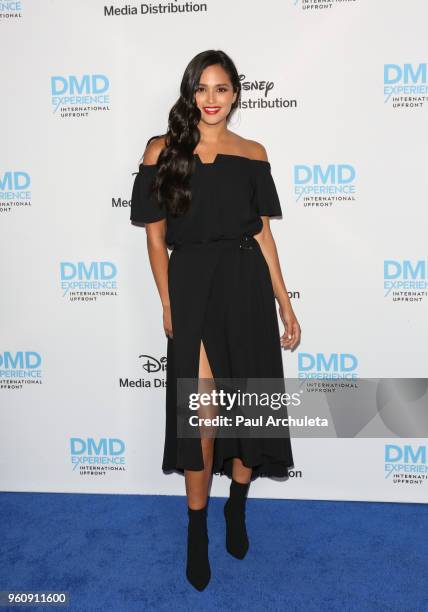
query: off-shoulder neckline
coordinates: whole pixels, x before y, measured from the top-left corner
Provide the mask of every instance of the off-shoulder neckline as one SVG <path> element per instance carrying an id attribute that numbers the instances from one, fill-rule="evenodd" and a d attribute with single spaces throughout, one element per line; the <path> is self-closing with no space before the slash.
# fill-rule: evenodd
<path id="1" fill-rule="evenodd" d="M 268 161 L 249 158 L 248 157 L 236 154 L 221 153 L 217 153 L 213 161 L 211 162 L 203 162 L 200 157 L 198 153 L 194 153 L 194 157 L 196 157 L 199 162 L 203 165 L 214 165 L 220 157 L 227 157 L 243 159 L 254 162 L 259 162 L 270 165 Z"/>
<path id="2" fill-rule="evenodd" d="M 248 158 L 248 157 L 236 154 L 221 153 L 217 153 L 213 161 L 207 163 L 202 161 L 199 154 L 195 153 L 192 155 L 196 158 L 200 165 L 205 166 L 214 166 L 219 159 L 220 158 L 234 158 L 243 159 L 248 161 L 253 162 L 264 164 L 270 167 L 270 161 Z M 141 163 L 140 167 L 156 167 L 158 164 L 145 164 Z"/>

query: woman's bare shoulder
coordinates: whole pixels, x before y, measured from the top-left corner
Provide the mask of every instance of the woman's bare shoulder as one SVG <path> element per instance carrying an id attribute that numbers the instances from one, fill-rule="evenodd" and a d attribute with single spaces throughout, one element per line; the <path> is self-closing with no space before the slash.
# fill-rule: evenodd
<path id="1" fill-rule="evenodd" d="M 247 139 L 239 135 L 233 133 L 234 147 L 239 151 L 242 156 L 257 160 L 268 161 L 267 153 L 265 147 L 260 143 L 254 140 Z"/>
<path id="2" fill-rule="evenodd" d="M 144 154 L 143 161 L 142 163 L 145 165 L 151 165 L 156 164 L 160 153 L 166 146 L 165 140 L 165 136 L 160 136 L 152 139 L 146 147 Z"/>
<path id="3" fill-rule="evenodd" d="M 268 161 L 268 156 L 265 147 L 260 143 L 254 140 L 250 140 L 246 140 L 246 145 L 248 153 L 247 156 L 253 159 L 263 161 Z"/>

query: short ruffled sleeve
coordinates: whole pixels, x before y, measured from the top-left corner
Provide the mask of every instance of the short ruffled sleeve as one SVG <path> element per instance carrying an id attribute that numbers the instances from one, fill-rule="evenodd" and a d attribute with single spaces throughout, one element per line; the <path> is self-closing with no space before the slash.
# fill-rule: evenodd
<path id="1" fill-rule="evenodd" d="M 130 218 L 131 222 L 142 223 L 148 223 L 163 220 L 166 216 L 165 209 L 161 207 L 154 193 L 151 192 L 151 187 L 156 173 L 157 165 L 147 165 L 141 164 L 138 172 L 135 177 L 133 187 L 131 199 L 131 211 Z"/>
<path id="2" fill-rule="evenodd" d="M 261 216 L 282 216 L 281 206 L 274 180 L 272 176 L 270 163 L 262 160 L 255 160 L 255 191 L 254 196 L 257 213 Z"/>

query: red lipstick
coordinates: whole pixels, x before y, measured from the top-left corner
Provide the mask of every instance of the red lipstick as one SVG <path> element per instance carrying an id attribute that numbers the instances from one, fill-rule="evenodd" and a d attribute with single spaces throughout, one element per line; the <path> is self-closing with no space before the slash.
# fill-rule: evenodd
<path id="1" fill-rule="evenodd" d="M 203 107 L 204 111 L 208 114 L 213 115 L 217 113 L 221 108 L 222 107 L 216 106 L 209 106 L 207 107 Z"/>

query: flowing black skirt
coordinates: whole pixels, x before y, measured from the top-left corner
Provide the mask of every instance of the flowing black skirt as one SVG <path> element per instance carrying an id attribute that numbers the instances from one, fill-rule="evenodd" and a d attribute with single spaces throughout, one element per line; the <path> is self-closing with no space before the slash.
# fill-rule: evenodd
<path id="1" fill-rule="evenodd" d="M 168 280 L 172 319 L 173 338 L 168 338 L 166 382 L 166 420 L 164 453 L 162 467 L 164 471 L 202 470 L 204 465 L 200 438 L 177 436 L 177 378 L 198 379 L 200 342 L 203 341 L 214 378 L 284 378 L 280 337 L 275 300 L 269 269 L 257 239 L 249 235 L 233 239 L 225 239 L 203 244 L 186 244 L 172 250 L 169 263 Z M 294 467 L 290 437 L 261 438 L 229 437 L 215 437 L 212 473 L 232 476 L 232 464 L 234 456 L 240 458 L 245 466 L 253 468 L 252 480 L 259 476 L 288 477 L 288 469 Z"/>

